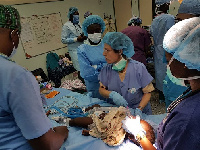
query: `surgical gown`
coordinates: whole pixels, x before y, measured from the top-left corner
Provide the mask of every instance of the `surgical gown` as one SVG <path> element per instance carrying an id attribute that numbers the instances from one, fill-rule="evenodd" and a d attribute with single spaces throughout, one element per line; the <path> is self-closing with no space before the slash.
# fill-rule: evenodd
<path id="1" fill-rule="evenodd" d="M 81 25 L 79 24 L 75 25 L 70 21 L 66 22 L 63 26 L 61 36 L 61 40 L 63 44 L 67 44 L 68 48 L 68 51 L 70 56 L 73 63 L 74 68 L 78 71 L 80 71 L 80 67 L 78 61 L 77 50 L 78 46 L 79 46 L 84 43 L 83 42 L 79 42 L 75 40 L 76 38 L 82 34 L 82 32 Z"/>
<path id="2" fill-rule="evenodd" d="M 169 79 L 169 78 L 167 74 L 163 82 L 163 91 L 165 98 L 165 103 L 166 109 L 170 104 L 170 103 L 177 99 L 188 87 L 184 86 L 181 86 L 174 83 Z"/>
<path id="3" fill-rule="evenodd" d="M 105 86 L 106 86 L 109 91 L 115 91 L 122 95 L 124 99 L 128 102 L 128 107 L 133 108 L 133 109 L 137 108 L 144 94 L 142 90 L 144 88 L 149 84 L 152 82 L 153 78 L 148 72 L 145 66 L 141 63 L 137 61 L 130 59 L 126 72 L 125 79 L 122 81 L 120 80 L 118 72 L 112 69 L 112 65 L 110 64 L 109 64 L 101 70 L 99 77 L 101 83 Z M 149 102 L 143 110 L 143 113 L 150 115 L 152 114 L 150 103 Z M 107 101 L 111 101 L 110 99 Z"/>
<path id="4" fill-rule="evenodd" d="M 82 44 L 82 45 L 78 47 L 78 58 L 80 66 L 80 74 L 82 78 L 84 78 L 86 86 L 86 88 L 88 92 L 92 92 L 92 97 L 103 99 L 103 98 L 99 93 L 99 82 L 98 77 L 99 73 L 103 67 L 106 63 L 105 57 L 103 55 L 103 43 L 101 42 L 100 44 L 96 45 Z"/>
<path id="5" fill-rule="evenodd" d="M 200 94 L 198 91 L 198 93 L 189 97 L 185 99 L 172 110 L 172 112 L 163 120 L 159 126 L 157 134 L 157 139 L 158 149 L 161 150 L 199 150 L 200 148 L 200 130 L 199 126 L 200 122 Z"/>
<path id="6" fill-rule="evenodd" d="M 31 148 L 28 142 L 28 140 L 40 137 L 48 131 L 52 127 L 50 121 L 47 117 L 44 111 L 42 103 L 42 99 L 41 99 L 39 86 L 34 76 L 28 71 L 15 63 L 11 61 L 5 56 L 0 55 L 0 149 L 30 150 Z"/>
<path id="7" fill-rule="evenodd" d="M 166 32 L 175 24 L 174 17 L 174 16 L 167 14 L 162 14 L 153 19 L 153 20 L 150 31 L 151 31 L 151 35 L 153 36 L 154 44 L 154 49 L 153 54 L 154 58 L 155 72 L 156 88 L 161 91 L 163 91 L 163 81 L 165 77 L 166 73 L 166 64 L 164 63 L 163 62 L 164 49 L 163 46 L 163 39 L 165 35 Z"/>

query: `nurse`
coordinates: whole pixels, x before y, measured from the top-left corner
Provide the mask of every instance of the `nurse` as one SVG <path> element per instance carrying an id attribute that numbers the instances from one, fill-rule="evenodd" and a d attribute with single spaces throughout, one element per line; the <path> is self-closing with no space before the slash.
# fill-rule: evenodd
<path id="1" fill-rule="evenodd" d="M 160 101 L 164 101 L 163 88 L 163 81 L 166 75 L 166 65 L 163 61 L 164 52 L 165 52 L 163 48 L 163 39 L 166 32 L 175 24 L 174 18 L 175 17 L 167 13 L 169 9 L 170 0 L 157 0 L 155 1 L 156 7 L 156 12 L 157 16 L 153 19 L 150 30 L 151 34 L 153 37 L 154 44 L 154 48 L 153 55 L 154 59 L 155 73 L 156 89 L 158 89 L 159 93 L 159 97 Z"/>
<path id="2" fill-rule="evenodd" d="M 153 78 L 148 72 L 145 66 L 141 63 L 130 58 L 134 55 L 134 49 L 133 44 L 130 38 L 124 34 L 120 32 L 109 32 L 103 37 L 104 46 L 104 50 L 103 54 L 107 61 L 108 65 L 101 70 L 99 77 L 100 81 L 100 85 L 99 92 L 103 97 L 108 98 L 107 101 L 111 103 L 113 102 L 118 105 L 127 106 L 131 108 L 135 109 L 138 114 L 144 113 L 148 114 L 152 114 L 150 103 L 149 101 L 151 96 L 151 93 L 154 89 L 152 82 Z"/>
<path id="3" fill-rule="evenodd" d="M 190 87 L 189 87 L 187 91 L 176 100 L 170 104 L 167 110 L 168 115 L 160 124 L 158 129 L 157 140 L 157 145 L 159 150 L 196 150 L 200 149 L 200 131 L 199 127 L 200 121 L 200 82 L 200 47 L 199 43 L 200 39 L 200 17 L 194 17 L 179 22 L 169 29 L 164 38 L 163 45 L 167 53 L 166 57 L 169 63 L 168 64 L 173 76 L 183 81 L 188 81 Z M 144 150 L 151 150 L 155 149 L 149 142 L 141 128 L 140 123 L 137 121 L 140 119 L 132 119 L 126 118 L 126 121 L 124 121 L 124 127 L 134 134 L 140 142 L 140 143 Z M 138 123 L 139 128 L 134 128 L 128 123 Z M 200 5 L 197 1 L 196 9 Z"/>
<path id="4" fill-rule="evenodd" d="M 106 63 L 106 61 L 103 55 L 103 51 L 102 34 L 104 32 L 105 28 L 105 24 L 102 18 L 97 15 L 89 15 L 84 21 L 82 25 L 82 27 L 84 34 L 84 35 L 89 38 L 83 43 L 86 43 L 78 47 L 77 52 L 78 50 L 78 59 L 80 66 L 80 74 L 81 76 L 84 80 L 86 85 L 87 91 L 91 93 L 91 96 L 96 98 L 103 99 L 103 98 L 99 93 L 99 83 L 98 76 L 102 68 Z"/>
<path id="5" fill-rule="evenodd" d="M 74 68 L 78 71 L 80 71 L 80 69 L 78 61 L 77 51 L 77 47 L 81 45 L 86 38 L 82 33 L 82 30 L 81 25 L 79 21 L 79 13 L 77 8 L 75 7 L 70 7 L 69 10 L 68 15 L 69 21 L 66 22 L 63 26 L 61 36 L 61 40 L 63 44 L 67 44 L 68 48 L 68 51 L 70 56 L 73 63 Z"/>

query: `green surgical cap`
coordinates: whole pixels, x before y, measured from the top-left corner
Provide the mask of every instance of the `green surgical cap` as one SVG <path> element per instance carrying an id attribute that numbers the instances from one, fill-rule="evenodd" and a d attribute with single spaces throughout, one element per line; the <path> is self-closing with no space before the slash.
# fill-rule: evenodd
<path id="1" fill-rule="evenodd" d="M 4 28 L 13 29 L 13 30 L 15 29 L 19 29 L 19 31 L 21 31 L 20 16 L 18 10 L 13 7 L 5 5 L 0 5 L 0 28 Z"/>

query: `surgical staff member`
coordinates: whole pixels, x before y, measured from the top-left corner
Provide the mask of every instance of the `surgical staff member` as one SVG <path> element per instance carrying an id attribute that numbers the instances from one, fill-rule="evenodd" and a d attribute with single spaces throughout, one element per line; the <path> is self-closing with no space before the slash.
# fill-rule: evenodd
<path id="1" fill-rule="evenodd" d="M 84 21 L 82 25 L 82 27 L 84 34 L 84 35 L 89 38 L 85 41 L 85 43 L 78 47 L 78 58 L 80 66 L 80 74 L 83 79 L 84 79 L 86 86 L 87 92 L 89 92 L 93 95 L 90 96 L 97 98 L 102 99 L 104 98 L 99 94 L 99 83 L 98 76 L 101 70 L 106 63 L 105 57 L 103 56 L 103 52 L 102 33 L 104 32 L 105 28 L 105 24 L 103 20 L 100 16 L 96 15 L 89 15 Z"/>
<path id="2" fill-rule="evenodd" d="M 200 48 L 199 44 L 200 38 L 200 17 L 194 17 L 179 22 L 169 29 L 164 38 L 163 46 L 168 53 L 166 53 L 166 57 L 169 63 L 168 64 L 173 75 L 183 81 L 187 80 L 189 82 L 190 88 L 180 97 L 175 101 L 170 104 L 167 110 L 168 115 L 160 124 L 157 133 L 157 145 L 159 150 L 200 150 L 200 130 L 199 126 L 200 122 L 200 84 Z M 138 122 L 134 119 L 125 118 L 127 119 L 124 123 L 128 130 L 132 132 L 136 136 L 137 136 L 140 143 L 144 150 L 153 150 L 155 149 L 149 142 L 145 136 L 140 134 L 142 130 L 137 130 L 131 127 L 130 123 Z M 141 129 L 140 124 L 138 129 Z"/>
<path id="3" fill-rule="evenodd" d="M 174 16 L 167 14 L 167 13 L 169 9 L 170 0 L 157 0 L 155 1 L 156 7 L 156 12 L 157 16 L 153 19 L 150 30 L 151 34 L 153 37 L 154 44 L 154 48 L 153 55 L 154 59 L 155 73 L 156 89 L 158 89 L 159 93 L 159 99 L 161 102 L 164 101 L 163 88 L 163 81 L 166 75 L 166 63 L 163 62 L 164 53 L 165 51 L 163 48 L 163 39 L 165 34 L 175 23 Z"/>
<path id="4" fill-rule="evenodd" d="M 164 81 L 163 86 L 163 92 L 165 96 L 165 100 L 166 108 L 170 105 L 170 103 L 174 101 L 179 96 L 187 89 L 187 86 L 186 86 L 184 81 L 176 78 L 172 75 L 170 70 L 168 66 L 167 68 L 167 74 Z M 181 4 L 178 10 L 178 13 L 175 19 L 176 22 L 180 21 L 184 19 L 193 18 L 191 17 L 199 16 L 200 14 L 200 10 L 199 6 L 200 1 L 196 0 L 184 0 Z"/>
<path id="5" fill-rule="evenodd" d="M 70 7 L 68 13 L 69 22 L 68 20 L 63 26 L 61 36 L 61 40 L 63 44 L 67 44 L 68 48 L 68 51 L 70 56 L 73 63 L 74 68 L 78 71 L 80 71 L 80 69 L 78 61 L 77 51 L 77 47 L 81 45 L 86 38 L 83 34 L 82 31 L 81 25 L 79 21 L 79 13 L 77 8 L 75 7 Z"/>
<path id="6" fill-rule="evenodd" d="M 128 27 L 122 30 L 121 32 L 127 35 L 132 41 L 134 45 L 134 49 L 135 53 L 132 57 L 132 59 L 138 61 L 142 63 L 146 66 L 147 65 L 146 58 L 147 52 L 150 51 L 150 46 L 151 42 L 150 35 L 146 30 L 141 27 L 142 21 L 139 17 L 133 16 L 128 22 Z"/>
<path id="7" fill-rule="evenodd" d="M 151 93 L 154 89 L 152 82 L 153 78 L 148 72 L 145 66 L 141 63 L 130 58 L 134 55 L 134 49 L 133 44 L 130 38 L 124 34 L 120 32 L 109 32 L 103 37 L 104 49 L 103 55 L 105 56 L 108 65 L 102 69 L 99 76 L 100 82 L 100 86 L 99 90 L 100 94 L 106 98 L 110 98 L 107 101 L 111 103 L 113 102 L 118 105 L 127 106 L 136 110 L 136 114 L 141 115 L 142 112 L 150 115 L 152 112 L 150 102 Z"/>
<path id="8" fill-rule="evenodd" d="M 8 6 L 0 5 L 0 13 L 1 11 L 0 20 L 0 149 L 30 150 L 33 149 L 50 150 L 48 149 L 58 150 L 62 146 L 63 142 L 67 139 L 68 135 L 68 130 L 66 126 L 60 126 L 53 129 L 50 121 L 46 115 L 43 108 L 42 101 L 40 94 L 40 90 L 37 82 L 35 78 L 32 73 L 18 65 L 10 59 L 15 53 L 18 47 L 21 28 L 20 20 L 20 16 L 18 12 L 14 7 Z"/>

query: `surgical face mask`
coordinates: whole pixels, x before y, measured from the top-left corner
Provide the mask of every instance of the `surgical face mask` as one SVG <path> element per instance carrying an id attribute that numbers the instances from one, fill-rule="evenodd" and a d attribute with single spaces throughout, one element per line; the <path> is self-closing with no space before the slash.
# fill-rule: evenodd
<path id="1" fill-rule="evenodd" d="M 88 34 L 88 39 L 94 43 L 98 43 L 101 39 L 101 33 L 95 33 L 93 34 Z"/>
<path id="2" fill-rule="evenodd" d="M 186 86 L 184 80 L 182 79 L 176 78 L 176 77 L 172 75 L 169 65 L 167 65 L 167 75 L 172 82 L 177 85 L 184 86 Z"/>
<path id="3" fill-rule="evenodd" d="M 17 49 L 14 44 L 14 41 L 13 44 L 13 49 L 9 57 L 10 58 L 14 57 L 13 56 L 14 54 L 15 56 L 15 54 L 17 50 Z"/>
<path id="4" fill-rule="evenodd" d="M 179 85 L 186 86 L 184 80 L 192 80 L 199 79 L 200 77 L 200 76 L 192 76 L 194 77 L 183 78 L 176 78 L 180 81 L 177 81 L 178 84 L 176 85 Z M 175 79 L 176 77 L 173 76 L 171 72 L 170 69 L 170 67 L 169 67 L 172 62 L 174 59 L 174 57 L 172 57 L 171 60 L 170 60 L 168 65 L 167 66 L 169 71 L 168 72 L 169 75 L 171 73 L 171 77 L 172 75 Z M 170 70 L 170 73 L 169 72 Z M 172 80 L 172 82 L 173 82 L 173 81 Z"/>
<path id="5" fill-rule="evenodd" d="M 73 24 L 78 24 L 79 22 L 79 15 L 73 15 Z"/>
<path id="6" fill-rule="evenodd" d="M 127 61 L 128 60 L 125 60 L 122 56 L 122 59 L 118 62 L 114 64 L 113 65 L 112 69 L 117 71 L 121 71 L 125 68 Z"/>

